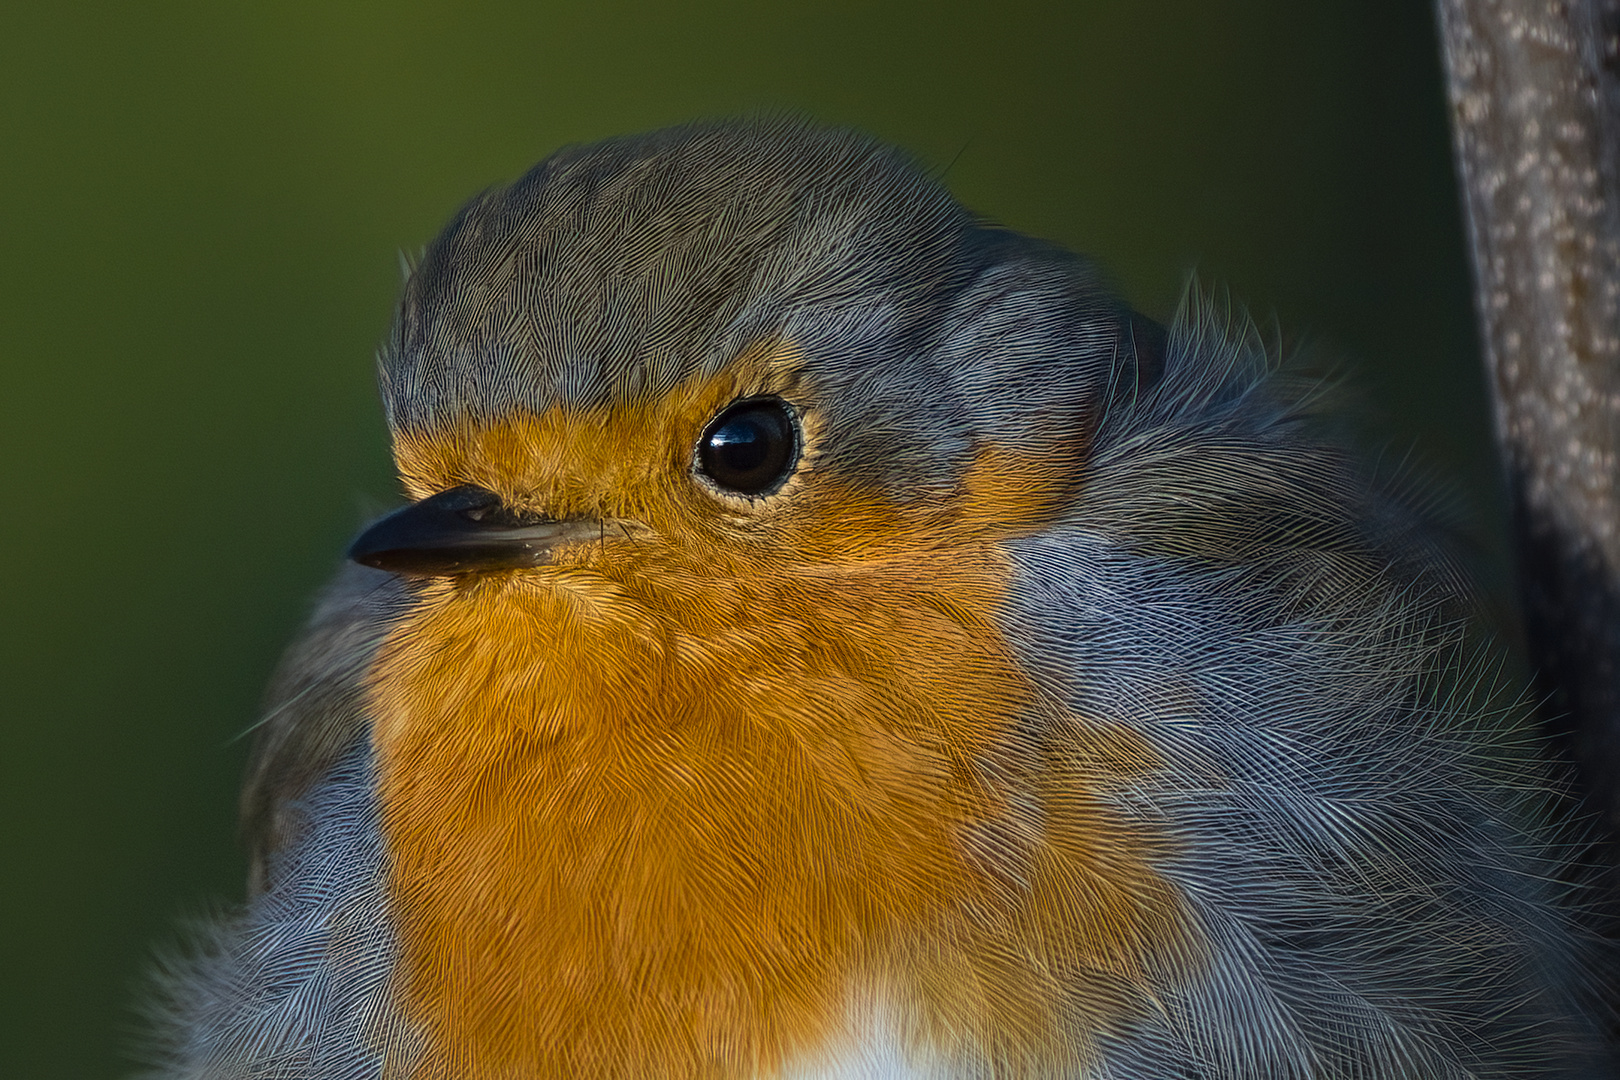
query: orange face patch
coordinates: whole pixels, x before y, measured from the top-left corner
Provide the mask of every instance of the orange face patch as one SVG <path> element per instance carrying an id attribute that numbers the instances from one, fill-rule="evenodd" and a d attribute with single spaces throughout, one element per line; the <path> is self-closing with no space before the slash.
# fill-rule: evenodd
<path id="1" fill-rule="evenodd" d="M 428 582 L 380 652 L 370 677 L 376 746 L 401 941 L 403 1005 L 431 1038 L 419 1075 L 438 1077 L 721 1077 L 770 1075 L 788 1063 L 809 1061 L 842 1036 L 850 994 L 863 985 L 888 995 L 913 1050 L 1046 1072 L 1092 1059 L 1096 1034 L 1144 1005 L 1149 975 L 1186 963 L 1197 948 L 1176 894 L 1150 868 L 1165 844 L 1122 820 L 1100 797 L 1156 769 L 1153 752 L 1131 732 L 1068 715 L 1043 698 L 1013 662 L 996 623 L 1010 567 L 997 545 L 1011 527 L 1029 528 L 1050 496 L 1026 476 L 1000 490 L 995 469 L 975 469 L 958 492 L 917 506 L 829 483 L 809 467 L 769 504 L 750 507 L 705 492 L 689 474 L 693 443 L 708 419 L 738 395 L 777 391 L 785 354 L 756 353 L 720 376 L 647 405 L 509 418 L 502 423 L 401 438 L 395 453 L 414 497 L 470 482 L 552 515 L 636 519 L 649 531 L 560 548 L 551 566 Z"/>

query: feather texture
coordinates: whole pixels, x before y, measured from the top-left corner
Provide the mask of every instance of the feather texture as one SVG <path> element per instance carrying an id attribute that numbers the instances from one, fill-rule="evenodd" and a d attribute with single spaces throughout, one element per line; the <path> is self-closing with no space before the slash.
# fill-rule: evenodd
<path id="1" fill-rule="evenodd" d="M 1499 700 L 1466 586 L 1419 513 L 1324 431 L 1332 397 L 1276 365 L 1248 329 L 1193 293 L 1165 338 L 1105 291 L 1082 259 L 975 220 L 897 152 L 847 132 L 770 119 L 694 126 L 565 151 L 465 208 L 414 268 L 379 368 L 398 466 L 417 505 L 454 488 L 482 491 L 513 522 L 570 522 L 570 538 L 530 559 L 407 581 L 354 569 L 337 582 L 277 679 L 243 805 L 257 856 L 253 899 L 169 975 L 160 1077 L 1084 1077 L 1093 1080 L 1443 1080 L 1606 1076 L 1595 946 L 1565 858 L 1571 842 L 1545 821 L 1557 791 L 1516 703 Z M 797 434 L 790 475 L 757 498 L 705 480 L 697 446 L 723 409 L 752 399 L 782 401 Z"/>

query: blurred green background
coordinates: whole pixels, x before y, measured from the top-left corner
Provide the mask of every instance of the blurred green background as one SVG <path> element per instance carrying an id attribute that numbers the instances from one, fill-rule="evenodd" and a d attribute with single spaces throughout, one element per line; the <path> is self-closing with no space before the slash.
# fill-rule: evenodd
<path id="1" fill-rule="evenodd" d="M 1419 0 L 1060 0 L 1048 3 L 562 3 L 254 1 L 150 5 L 8 4 L 0 17 L 0 458 L 7 475 L 0 562 L 5 568 L 0 731 L 0 982 L 0 1077 L 99 1078 L 125 1072 L 140 971 L 180 916 L 240 897 L 243 865 L 234 840 L 234 794 L 258 691 L 356 525 L 394 497 L 370 365 L 398 286 L 398 253 L 424 244 L 466 196 L 518 173 L 558 144 L 758 107 L 788 107 L 860 126 L 911 148 L 975 210 L 1098 256 L 1138 307 L 1166 318 L 1191 268 L 1295 336 L 1356 362 L 1391 455 L 1413 454 L 1457 482 L 1499 569 L 1498 514 L 1429 7 Z"/>

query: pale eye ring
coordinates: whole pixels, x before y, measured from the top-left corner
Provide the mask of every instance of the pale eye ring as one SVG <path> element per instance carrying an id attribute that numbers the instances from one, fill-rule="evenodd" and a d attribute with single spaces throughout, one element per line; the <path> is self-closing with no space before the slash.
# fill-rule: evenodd
<path id="1" fill-rule="evenodd" d="M 776 396 L 757 396 L 733 401 L 707 424 L 694 452 L 694 468 L 721 492 L 758 498 L 776 491 L 791 475 L 798 463 L 802 441 L 796 412 L 788 402 Z"/>

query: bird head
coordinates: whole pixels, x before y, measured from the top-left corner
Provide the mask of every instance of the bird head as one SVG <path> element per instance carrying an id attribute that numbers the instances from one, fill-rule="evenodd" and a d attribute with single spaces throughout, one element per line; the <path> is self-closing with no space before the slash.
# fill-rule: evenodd
<path id="1" fill-rule="evenodd" d="M 411 278 L 380 367 L 383 393 L 406 493 L 418 501 L 474 486 L 420 512 L 422 524 L 449 545 L 443 552 L 392 527 L 356 546 L 363 562 L 427 574 L 555 563 L 571 540 L 641 542 L 706 563 L 732 554 L 835 563 L 892 547 L 900 521 L 943 542 L 951 535 L 1036 527 L 1080 484 L 1090 431 L 1122 383 L 1140 381 L 1135 338 L 1147 325 L 1112 298 L 1078 258 L 977 221 L 897 151 L 847 132 L 763 121 L 692 127 L 559 152 L 510 187 L 474 200 L 427 251 Z M 453 539 L 443 530 L 459 520 L 485 524 Z M 461 568 L 458 544 L 485 551 Z"/>
<path id="2" fill-rule="evenodd" d="M 421 1020 L 468 1061 L 549 1062 L 573 1075 L 700 1075 L 828 1052 L 856 994 L 879 999 L 934 1046 L 991 1045 L 993 1060 L 1074 1063 L 1095 1052 L 1095 1033 L 1144 1003 L 1144 972 L 1190 952 L 1177 901 L 1149 865 L 1161 842 L 1119 819 L 1104 796 L 1155 767 L 1152 750 L 1122 727 L 1070 714 L 1026 674 L 1005 638 L 1001 609 L 1013 570 L 1004 545 L 1060 520 L 1085 482 L 1091 436 L 1104 414 L 1151 383 L 1158 364 L 1155 332 L 1106 292 L 1082 260 L 976 220 L 900 153 L 850 133 L 778 120 L 696 126 L 563 151 L 463 210 L 415 267 L 380 362 L 382 391 L 408 506 L 364 532 L 350 554 L 410 579 L 410 598 L 368 676 L 381 797 L 412 997 Z"/>

